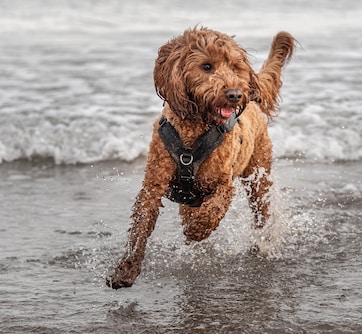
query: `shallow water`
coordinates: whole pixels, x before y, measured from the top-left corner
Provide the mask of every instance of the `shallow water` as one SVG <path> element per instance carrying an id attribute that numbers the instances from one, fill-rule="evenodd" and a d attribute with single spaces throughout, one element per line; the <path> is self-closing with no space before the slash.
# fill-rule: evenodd
<path id="1" fill-rule="evenodd" d="M 362 155 L 362 71 L 361 63 L 362 45 L 362 6 L 360 1 L 332 2 L 323 0 L 305 1 L 248 1 L 230 0 L 220 5 L 220 1 L 182 1 L 167 2 L 162 0 L 129 2 L 122 1 L 15 0 L 1 2 L 0 28 L 0 333 L 305 333 L 362 333 L 361 239 L 362 207 L 361 163 Z M 167 200 L 148 245 L 142 273 L 133 288 L 114 291 L 105 286 L 104 277 L 123 253 L 133 200 L 140 187 L 152 122 L 163 106 L 153 89 L 152 70 L 158 48 L 173 36 L 196 23 L 231 34 L 249 52 L 251 61 L 257 70 L 267 55 L 271 39 L 280 30 L 290 31 L 300 43 L 295 56 L 285 72 L 280 117 L 269 127 L 274 146 L 276 188 L 273 192 L 273 223 L 261 231 L 251 229 L 252 217 L 241 187 L 227 215 L 216 232 L 205 242 L 185 245 L 176 206 Z M 251 256 L 248 250 L 256 241 L 266 257 Z"/>
<path id="2" fill-rule="evenodd" d="M 272 251 L 267 258 L 251 256 L 248 251 L 253 242 L 253 231 L 249 226 L 252 219 L 244 197 L 237 198 L 216 233 L 204 242 L 185 246 L 176 206 L 167 201 L 148 245 L 143 271 L 133 288 L 114 291 L 105 286 L 104 277 L 123 251 L 132 200 L 139 187 L 144 161 L 124 166 L 116 162 L 79 166 L 55 166 L 51 164 L 22 162 L 0 165 L 0 173 L 3 181 L 0 202 L 2 217 L 0 240 L 1 249 L 0 272 L 1 294 L 1 333 L 142 333 L 358 333 L 362 330 L 361 261 L 361 196 L 360 163 L 332 165 L 279 161 L 275 167 L 275 176 L 278 186 L 274 193 L 280 200 L 280 205 L 274 209 L 280 221 L 275 221 L 276 231 L 284 230 L 282 245 L 272 242 L 264 247 Z"/>

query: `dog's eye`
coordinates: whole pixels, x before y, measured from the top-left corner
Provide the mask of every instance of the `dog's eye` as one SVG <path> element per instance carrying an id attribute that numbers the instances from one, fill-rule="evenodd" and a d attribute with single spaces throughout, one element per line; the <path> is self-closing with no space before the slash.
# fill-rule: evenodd
<path id="1" fill-rule="evenodd" d="M 213 68 L 211 64 L 210 63 L 206 63 L 202 65 L 202 69 L 206 72 L 211 72 Z"/>

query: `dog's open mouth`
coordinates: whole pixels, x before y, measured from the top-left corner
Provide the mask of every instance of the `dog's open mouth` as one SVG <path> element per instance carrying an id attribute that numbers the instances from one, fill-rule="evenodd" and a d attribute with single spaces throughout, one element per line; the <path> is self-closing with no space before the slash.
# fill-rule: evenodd
<path id="1" fill-rule="evenodd" d="M 226 119 L 230 118 L 233 113 L 234 111 L 235 113 L 235 108 L 228 106 L 226 107 L 220 107 L 216 108 L 216 110 L 217 114 Z"/>

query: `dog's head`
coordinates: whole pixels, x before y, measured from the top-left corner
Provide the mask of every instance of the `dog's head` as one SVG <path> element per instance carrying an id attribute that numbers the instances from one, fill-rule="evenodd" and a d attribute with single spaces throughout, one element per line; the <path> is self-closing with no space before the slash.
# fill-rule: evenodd
<path id="1" fill-rule="evenodd" d="M 209 123 L 219 123 L 227 120 L 234 111 L 244 107 L 249 100 L 258 100 L 259 88 L 257 78 L 248 61 L 246 51 L 239 46 L 232 37 L 206 28 L 195 28 L 186 31 L 180 36 L 173 39 L 159 49 L 158 57 L 155 62 L 154 75 L 154 80 L 156 91 L 169 105 L 172 110 L 183 119 L 189 119 L 193 120 L 200 119 Z"/>

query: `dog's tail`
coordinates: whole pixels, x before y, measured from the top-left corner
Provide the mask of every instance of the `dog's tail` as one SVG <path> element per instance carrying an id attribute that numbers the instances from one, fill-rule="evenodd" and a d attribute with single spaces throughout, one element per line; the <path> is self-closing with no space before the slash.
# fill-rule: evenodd
<path id="1" fill-rule="evenodd" d="M 260 90 L 260 105 L 264 113 L 270 118 L 272 118 L 274 113 L 278 107 L 279 91 L 282 84 L 281 73 L 283 66 L 287 64 L 291 58 L 293 54 L 295 44 L 295 40 L 288 32 L 279 32 L 273 39 L 268 58 L 267 58 L 257 76 Z"/>

